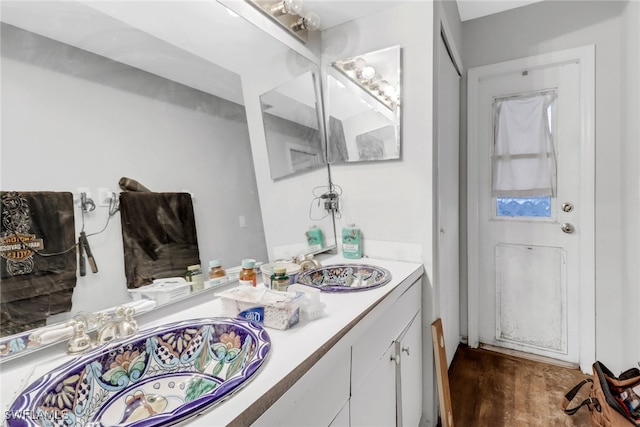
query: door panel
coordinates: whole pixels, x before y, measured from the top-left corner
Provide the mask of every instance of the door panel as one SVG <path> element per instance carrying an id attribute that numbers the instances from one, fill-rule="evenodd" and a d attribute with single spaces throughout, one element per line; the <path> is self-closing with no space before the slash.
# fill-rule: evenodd
<path id="1" fill-rule="evenodd" d="M 509 344 L 521 344 L 563 353 L 567 353 L 566 318 L 566 295 L 565 252 L 560 248 L 504 244 L 497 244 L 495 261 L 497 276 L 496 285 L 497 289 L 496 312 L 496 339 L 503 342 L 505 346 Z"/>

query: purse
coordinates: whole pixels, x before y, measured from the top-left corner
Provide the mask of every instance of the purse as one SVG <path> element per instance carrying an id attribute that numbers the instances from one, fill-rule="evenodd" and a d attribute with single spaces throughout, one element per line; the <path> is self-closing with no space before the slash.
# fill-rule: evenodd
<path id="1" fill-rule="evenodd" d="M 590 419 L 592 427 L 640 427 L 640 370 L 633 368 L 625 371 L 617 378 L 608 368 L 598 361 L 593 364 L 593 378 L 587 378 L 576 385 L 564 396 L 561 406 L 564 412 L 569 415 L 575 414 L 581 407 L 586 406 L 590 412 Z M 571 402 L 582 387 L 589 383 L 591 387 L 588 398 L 584 400 L 577 406 L 569 408 Z"/>

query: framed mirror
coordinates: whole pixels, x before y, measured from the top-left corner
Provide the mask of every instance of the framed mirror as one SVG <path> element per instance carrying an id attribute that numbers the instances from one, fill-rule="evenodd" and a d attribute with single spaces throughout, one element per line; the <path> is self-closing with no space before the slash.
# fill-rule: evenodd
<path id="1" fill-rule="evenodd" d="M 328 68 L 327 73 L 326 126 L 328 135 L 327 142 L 327 159 L 330 164 L 349 162 L 389 160 L 400 158 L 401 138 L 401 48 L 396 46 L 389 48 L 366 53 L 334 62 Z"/>
<path id="2" fill-rule="evenodd" d="M 271 175 L 273 180 L 288 176 L 326 164 L 324 150 L 321 110 L 318 100 L 319 87 L 318 66 L 305 58 L 300 57 L 286 69 L 291 75 L 291 79 L 260 96 L 260 101 Z"/>
<path id="3" fill-rule="evenodd" d="M 7 1 L 1 2 L 1 76 L 2 82 L 1 177 L 2 191 L 61 192 L 73 193 L 74 237 L 85 231 L 99 271 L 77 276 L 71 297 L 71 311 L 56 313 L 44 304 L 39 310 L 49 315 L 43 325 L 56 325 L 78 312 L 97 312 L 132 300 L 126 285 L 120 214 L 113 211 L 109 201 L 113 193 L 118 199 L 120 177 L 132 177 L 154 192 L 188 193 L 192 197 L 201 266 L 206 272 L 209 260 L 220 259 L 226 268 L 238 266 L 244 257 L 268 262 L 268 257 L 242 87 L 242 73 L 253 66 L 296 55 L 294 51 L 215 1 L 118 2 L 72 1 Z M 95 210 L 84 212 L 78 206 L 82 191 L 95 202 Z M 0 342 L 0 351 L 4 356 L 15 349 Z"/>

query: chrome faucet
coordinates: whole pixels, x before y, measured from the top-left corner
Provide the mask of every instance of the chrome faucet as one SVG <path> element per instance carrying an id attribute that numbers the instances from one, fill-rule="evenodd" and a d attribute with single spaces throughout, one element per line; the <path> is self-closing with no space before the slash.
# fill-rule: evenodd
<path id="1" fill-rule="evenodd" d="M 127 337 L 135 334 L 138 330 L 138 325 L 136 321 L 133 317 L 135 310 L 131 307 L 118 306 L 115 310 L 116 319 L 113 319 L 103 313 L 100 314 L 102 318 L 100 323 L 101 325 L 98 330 L 96 339 L 99 344 L 107 343 L 115 339 Z"/>
<path id="2" fill-rule="evenodd" d="M 301 270 L 304 271 L 311 269 L 320 267 L 321 263 L 315 259 L 314 260 L 313 254 L 307 254 L 305 255 L 299 255 L 295 260 L 295 262 L 301 266 Z"/>

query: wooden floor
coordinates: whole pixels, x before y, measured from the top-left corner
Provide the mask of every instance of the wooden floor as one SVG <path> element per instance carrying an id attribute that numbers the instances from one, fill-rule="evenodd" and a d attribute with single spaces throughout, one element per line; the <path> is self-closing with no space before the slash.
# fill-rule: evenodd
<path id="1" fill-rule="evenodd" d="M 483 349 L 473 349 L 460 345 L 449 368 L 449 378 L 455 427 L 555 427 L 570 426 L 589 427 L 590 423 L 587 408 L 583 407 L 576 415 L 568 416 L 561 410 L 560 405 L 565 393 L 587 376 L 578 370 L 524 359 Z M 587 397 L 589 387 L 585 385 L 574 401 L 580 402 Z"/>

